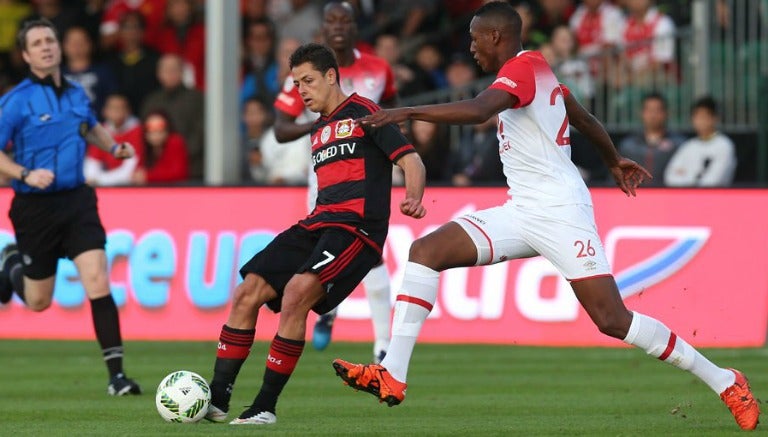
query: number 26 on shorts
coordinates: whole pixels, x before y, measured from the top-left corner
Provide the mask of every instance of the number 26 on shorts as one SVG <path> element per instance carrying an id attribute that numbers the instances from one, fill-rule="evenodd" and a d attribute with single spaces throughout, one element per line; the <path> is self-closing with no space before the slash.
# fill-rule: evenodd
<path id="1" fill-rule="evenodd" d="M 591 244 L 591 240 L 587 240 L 586 243 L 581 240 L 576 240 L 573 245 L 575 247 L 578 249 L 578 253 L 575 257 L 580 258 L 591 256 L 595 256 L 596 252 L 594 248 Z"/>

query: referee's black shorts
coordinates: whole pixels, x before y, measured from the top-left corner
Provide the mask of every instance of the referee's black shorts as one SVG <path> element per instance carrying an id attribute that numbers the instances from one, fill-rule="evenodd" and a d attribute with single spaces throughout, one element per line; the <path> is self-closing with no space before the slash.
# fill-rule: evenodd
<path id="1" fill-rule="evenodd" d="M 11 204 L 9 215 L 15 231 L 16 239 L 22 258 L 24 275 L 32 279 L 41 280 L 55 275 L 59 258 L 66 257 L 72 259 L 84 252 L 94 249 L 104 249 L 106 242 L 106 234 L 98 215 L 97 200 L 94 189 L 86 184 L 75 189 L 50 193 L 16 193 Z"/>
<path id="2" fill-rule="evenodd" d="M 298 225 L 294 225 L 279 235 L 240 269 L 240 273 L 243 278 L 249 273 L 258 274 L 277 291 L 279 297 L 267 303 L 268 307 L 278 313 L 281 309 L 281 302 L 285 286 L 295 274 L 307 272 L 317 274 L 326 292 L 325 298 L 312 309 L 319 314 L 323 314 L 333 309 L 349 295 L 381 258 L 379 253 L 352 233 L 340 228 L 328 227 L 310 231 Z"/>

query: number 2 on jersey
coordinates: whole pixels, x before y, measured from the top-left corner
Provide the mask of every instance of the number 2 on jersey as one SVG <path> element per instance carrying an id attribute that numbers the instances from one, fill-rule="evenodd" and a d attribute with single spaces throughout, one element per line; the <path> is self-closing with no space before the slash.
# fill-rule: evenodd
<path id="1" fill-rule="evenodd" d="M 565 135 L 567 128 L 568 130 L 569 121 L 568 116 L 566 111 L 566 114 L 558 133 L 556 140 L 556 142 L 559 146 L 563 146 L 570 145 L 570 137 Z M 558 86 L 554 88 L 550 96 L 550 105 L 554 106 L 558 95 L 564 98 L 562 88 Z"/>

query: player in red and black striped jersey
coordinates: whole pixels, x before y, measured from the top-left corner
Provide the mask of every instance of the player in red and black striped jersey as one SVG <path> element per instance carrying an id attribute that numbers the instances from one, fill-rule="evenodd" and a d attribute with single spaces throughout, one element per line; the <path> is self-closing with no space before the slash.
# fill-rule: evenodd
<path id="1" fill-rule="evenodd" d="M 374 103 L 355 94 L 348 96 L 341 91 L 335 57 L 327 46 L 308 44 L 299 48 L 290 58 L 293 77 L 303 102 L 311 110 L 322 115 L 312 126 L 312 159 L 318 179 L 319 193 L 316 207 L 310 215 L 279 235 L 241 268 L 242 283 L 236 288 L 229 317 L 221 332 L 211 388 L 212 399 L 206 418 L 220 423 L 226 419 L 232 387 L 252 345 L 259 308 L 265 304 L 276 313 L 282 311 L 277 332 L 270 347 L 262 388 L 251 405 L 232 424 L 271 424 L 276 422 L 276 405 L 278 397 L 293 371 L 303 350 L 307 318 L 310 310 L 323 314 L 333 309 L 353 291 L 370 269 L 380 262 L 382 247 L 387 235 L 390 212 L 391 168 L 393 162 L 404 170 L 406 182 L 406 195 L 400 204 L 401 213 L 420 219 L 427 213 L 421 203 L 425 181 L 425 169 L 418 155 L 395 125 L 386 125 L 376 129 L 355 125 L 355 119 L 369 115 L 379 109 Z"/>
<path id="2" fill-rule="evenodd" d="M 392 177 L 391 163 L 415 151 L 395 125 L 388 125 L 381 129 L 364 130 L 361 126 L 355 124 L 354 120 L 376 112 L 380 108 L 371 101 L 356 94 L 347 97 L 331 114 L 323 116 L 314 123 L 311 133 L 312 147 L 312 161 L 318 180 L 318 193 L 315 210 L 299 224 L 309 230 L 327 227 L 340 227 L 358 235 L 362 240 L 380 252 L 387 234 Z"/>

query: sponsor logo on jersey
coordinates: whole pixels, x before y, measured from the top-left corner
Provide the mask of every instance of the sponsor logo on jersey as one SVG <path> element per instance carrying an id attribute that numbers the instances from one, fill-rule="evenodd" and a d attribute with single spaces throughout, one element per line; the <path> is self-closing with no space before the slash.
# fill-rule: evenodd
<path id="1" fill-rule="evenodd" d="M 353 128 L 353 119 L 346 119 L 338 122 L 336 126 L 335 132 L 336 138 L 344 138 L 348 137 L 352 134 Z"/>
<path id="2" fill-rule="evenodd" d="M 518 86 L 516 82 L 506 77 L 498 77 L 494 82 L 494 84 L 499 83 L 503 84 L 511 88 L 515 88 Z"/>
<path id="3" fill-rule="evenodd" d="M 85 122 L 81 122 L 79 126 L 79 135 L 80 133 L 81 137 L 85 137 L 87 134 L 89 130 L 88 128 L 88 124 Z"/>
<path id="4" fill-rule="evenodd" d="M 320 139 L 321 143 L 325 144 L 329 139 L 331 134 L 331 127 L 327 124 L 323 129 L 321 133 Z"/>
<path id="5" fill-rule="evenodd" d="M 45 122 L 51 119 L 51 115 L 49 114 L 41 114 L 39 118 L 40 121 Z"/>

